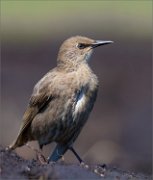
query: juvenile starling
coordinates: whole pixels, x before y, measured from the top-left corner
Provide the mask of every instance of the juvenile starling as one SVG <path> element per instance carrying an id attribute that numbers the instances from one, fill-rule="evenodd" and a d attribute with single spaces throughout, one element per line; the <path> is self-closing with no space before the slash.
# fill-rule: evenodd
<path id="1" fill-rule="evenodd" d="M 68 39 L 61 45 L 58 55 L 57 60 L 57 66 L 53 69 L 48 72 L 35 86 L 27 108 L 23 116 L 22 124 L 17 137 L 13 144 L 9 146 L 10 149 L 14 149 L 21 146 L 26 144 L 28 141 L 37 140 L 39 144 L 41 150 L 43 146 L 55 141 L 57 144 L 54 151 L 48 159 L 48 162 L 55 162 L 61 158 L 68 149 L 72 151 L 79 161 L 82 162 L 82 160 L 75 151 L 72 146 L 86 122 L 95 102 L 97 94 L 98 86 L 98 81 L 97 77 L 93 72 L 89 66 L 88 63 L 90 56 L 95 48 L 99 46 L 109 44 L 113 41 L 98 41 L 85 37 L 80 36 L 76 36 Z"/>

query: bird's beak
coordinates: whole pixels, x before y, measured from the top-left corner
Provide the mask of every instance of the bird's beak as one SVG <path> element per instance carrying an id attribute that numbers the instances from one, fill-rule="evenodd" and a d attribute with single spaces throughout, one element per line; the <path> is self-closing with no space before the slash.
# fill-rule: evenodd
<path id="1" fill-rule="evenodd" d="M 105 41 L 97 40 L 95 42 L 90 45 L 92 46 L 90 47 L 95 48 L 99 46 L 113 43 L 113 41 L 108 41 L 110 40 Z"/>

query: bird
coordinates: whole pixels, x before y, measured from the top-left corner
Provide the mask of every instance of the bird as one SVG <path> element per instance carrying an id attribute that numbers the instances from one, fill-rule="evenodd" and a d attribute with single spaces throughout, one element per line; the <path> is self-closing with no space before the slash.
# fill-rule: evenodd
<path id="1" fill-rule="evenodd" d="M 96 40 L 86 37 L 77 35 L 69 38 L 63 42 L 59 50 L 57 57 L 57 63 L 56 67 L 52 69 L 37 82 L 34 88 L 25 112 L 23 116 L 21 126 L 19 130 L 17 137 L 9 147 L 9 149 L 13 150 L 26 144 L 27 142 L 35 140 L 38 141 L 39 146 L 40 150 L 46 145 L 55 142 L 56 146 L 52 153 L 48 156 L 48 163 L 52 162 L 56 162 L 68 151 L 66 150 L 71 150 L 81 164 L 83 161 L 79 155 L 78 155 L 73 146 L 74 143 L 81 131 L 87 120 L 96 100 L 99 84 L 98 78 L 91 69 L 89 65 L 89 60 L 95 48 L 101 46 L 113 43 L 113 41 L 107 40 Z"/>

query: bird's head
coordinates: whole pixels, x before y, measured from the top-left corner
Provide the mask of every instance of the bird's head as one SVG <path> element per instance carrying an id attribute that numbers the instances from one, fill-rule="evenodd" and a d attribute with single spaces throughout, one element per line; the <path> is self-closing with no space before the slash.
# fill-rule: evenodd
<path id="1" fill-rule="evenodd" d="M 58 60 L 58 63 L 66 63 L 79 64 L 83 62 L 87 63 L 93 51 L 93 49 L 99 46 L 100 46 L 112 43 L 114 41 L 104 41 L 94 40 L 86 37 L 78 36 L 74 36 L 64 41 L 60 48 L 57 60 Z"/>

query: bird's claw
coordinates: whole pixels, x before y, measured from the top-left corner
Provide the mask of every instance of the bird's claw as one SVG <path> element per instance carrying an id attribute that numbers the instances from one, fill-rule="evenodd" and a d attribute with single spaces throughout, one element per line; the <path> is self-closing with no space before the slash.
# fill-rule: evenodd
<path id="1" fill-rule="evenodd" d="M 47 159 L 44 157 L 45 156 L 40 153 L 36 153 L 37 158 L 40 163 L 43 164 L 48 164 Z"/>
<path id="2" fill-rule="evenodd" d="M 86 164 L 82 161 L 80 164 L 80 166 L 86 169 L 89 169 L 89 165 Z"/>

